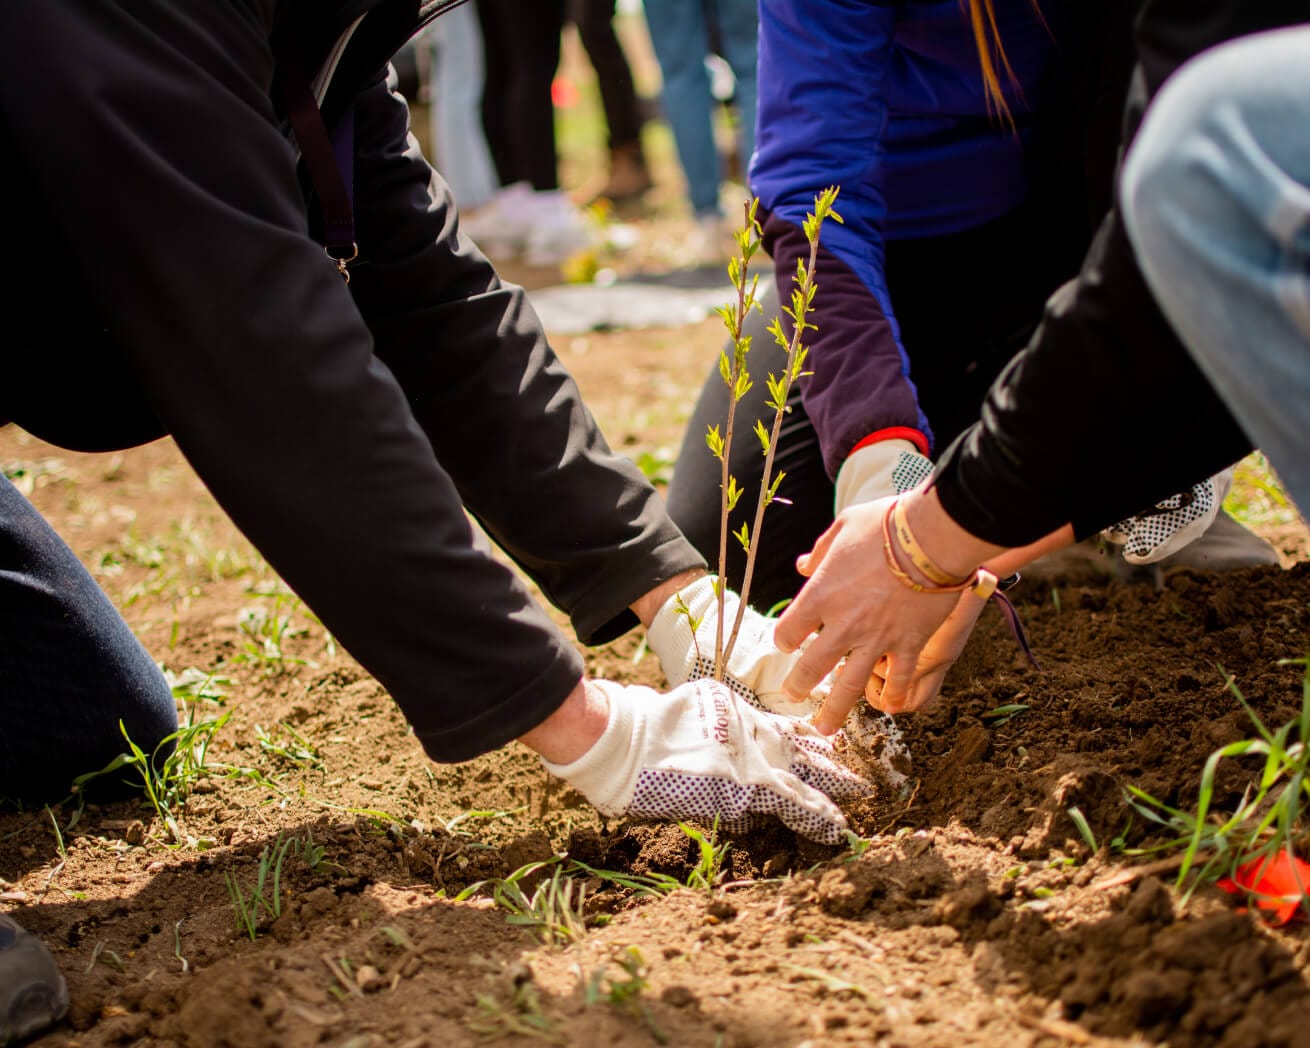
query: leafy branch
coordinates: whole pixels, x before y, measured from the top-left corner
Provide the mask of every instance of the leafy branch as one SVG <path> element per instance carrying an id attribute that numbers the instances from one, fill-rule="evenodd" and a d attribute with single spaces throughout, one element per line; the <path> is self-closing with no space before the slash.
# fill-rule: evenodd
<path id="1" fill-rule="evenodd" d="M 724 640 L 725 584 L 730 517 L 743 492 L 729 466 L 732 443 L 736 433 L 736 408 L 754 383 L 746 364 L 752 337 L 742 331 L 750 309 L 757 308 L 758 275 L 749 276 L 749 263 L 760 247 L 761 229 L 757 220 L 758 198 L 745 205 L 745 225 L 735 234 L 739 255 L 729 261 L 728 274 L 737 293 L 737 301 L 718 310 L 731 337 L 731 350 L 720 351 L 719 371 L 730 396 L 724 431 L 714 424 L 707 429 L 707 446 L 721 464 L 721 502 L 718 578 L 716 585 L 718 608 L 715 642 L 714 679 L 722 680 L 742 623 L 748 600 L 765 510 L 774 502 L 787 502 L 777 494 L 786 472 L 772 476 L 776 449 L 784 416 L 790 411 L 787 402 L 793 383 L 803 375 L 808 349 L 803 340 L 806 331 L 818 328 L 808 321 L 817 291 L 816 274 L 820 233 L 825 220 L 843 221 L 833 208 L 839 189 L 833 186 L 816 196 L 814 211 L 807 215 L 802 228 L 809 244 L 808 259 L 798 259 L 790 304 L 782 309 L 793 323 L 790 338 L 779 316 L 774 318 L 768 330 L 787 358 L 780 375 L 770 372 L 767 377 L 769 397 L 766 403 L 774 412 L 771 428 L 756 418 L 753 429 L 765 460 L 753 521 L 732 532 L 747 556 L 736 614 L 726 644 Z"/>

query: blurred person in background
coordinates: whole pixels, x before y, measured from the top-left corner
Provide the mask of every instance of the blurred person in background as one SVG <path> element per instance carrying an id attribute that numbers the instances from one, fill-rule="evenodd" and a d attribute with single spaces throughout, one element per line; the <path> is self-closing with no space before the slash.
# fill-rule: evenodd
<path id="1" fill-rule="evenodd" d="M 617 5 L 616 0 L 570 0 L 570 15 L 578 30 L 580 40 L 595 71 L 608 131 L 609 166 L 607 181 L 594 195 L 608 199 L 617 204 L 635 201 L 653 185 L 641 140 L 641 131 L 644 122 L 629 62 L 614 29 L 613 22 Z"/>
<path id="2" fill-rule="evenodd" d="M 468 216 L 490 202 L 500 187 L 483 129 L 481 112 L 485 80 L 484 45 L 476 7 L 478 0 L 469 0 L 434 21 L 425 34 L 430 56 L 428 91 L 430 138 L 434 163 L 447 182 L 462 213 Z"/>
<path id="3" fill-rule="evenodd" d="M 755 149 L 758 19 L 755 0 L 643 0 L 652 45 L 661 71 L 663 113 L 671 128 L 686 181 L 696 229 L 686 251 L 693 262 L 724 262 L 732 249 L 730 231 L 736 215 L 726 221 L 720 203 L 720 189 L 725 167 L 714 136 L 714 115 L 718 105 L 711 88 L 711 77 L 705 61 L 711 52 L 709 26 L 717 26 L 719 47 L 736 80 L 734 97 L 738 118 L 738 153 L 745 168 Z"/>
<path id="4" fill-rule="evenodd" d="M 555 265 L 591 244 L 592 233 L 586 218 L 559 186 L 552 86 L 560 60 L 561 36 L 565 23 L 566 0 L 476 0 L 483 41 L 485 77 L 482 100 L 483 129 L 501 188 L 486 208 L 466 221 L 466 232 L 493 258 L 507 258 L 521 253 L 528 264 Z"/>

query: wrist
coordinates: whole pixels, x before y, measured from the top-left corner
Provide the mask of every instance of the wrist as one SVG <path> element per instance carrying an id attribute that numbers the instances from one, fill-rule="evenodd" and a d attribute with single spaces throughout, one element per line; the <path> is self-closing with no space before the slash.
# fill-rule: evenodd
<path id="1" fill-rule="evenodd" d="M 902 497 L 905 517 L 919 544 L 935 565 L 950 575 L 962 578 L 969 576 L 986 561 L 1005 548 L 981 540 L 964 529 L 947 514 L 934 489 L 925 491 L 912 491 Z"/>
<path id="2" fill-rule="evenodd" d="M 641 622 L 648 630 L 661 607 L 680 590 L 709 573 L 703 568 L 694 568 L 686 571 L 660 584 L 632 603 L 631 608 Z"/>
<path id="3" fill-rule="evenodd" d="M 584 677 L 554 712 L 535 728 L 521 736 L 519 740 L 552 764 L 562 765 L 574 762 L 588 752 L 602 736 L 610 720 L 609 699 L 604 690 Z"/>

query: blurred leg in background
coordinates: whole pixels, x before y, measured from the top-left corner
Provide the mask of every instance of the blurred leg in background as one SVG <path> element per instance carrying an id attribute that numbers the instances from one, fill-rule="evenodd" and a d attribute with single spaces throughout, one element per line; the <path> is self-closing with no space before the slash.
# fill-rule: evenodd
<path id="1" fill-rule="evenodd" d="M 516 0 L 478 0 L 477 10 L 483 36 L 485 75 L 482 106 L 483 128 L 500 183 L 504 187 L 484 213 L 465 223 L 464 229 L 492 258 L 505 258 L 522 253 L 529 265 L 555 265 L 588 246 L 592 235 L 585 218 L 559 188 L 552 85 L 560 59 L 560 40 L 565 20 L 565 0 L 535 0 L 527 5 Z"/>
<path id="2" fill-rule="evenodd" d="M 447 12 L 433 22 L 427 34 L 431 57 L 430 88 L 430 130 L 434 164 L 448 183 L 462 211 L 473 211 L 489 203 L 499 186 L 482 125 L 481 108 L 485 76 L 482 38 L 475 2 L 469 2 Z"/>
<path id="3" fill-rule="evenodd" d="M 572 0 L 571 13 L 584 48 L 596 72 L 601 99 L 608 127 L 609 169 L 608 179 L 598 195 L 619 203 L 635 200 L 652 185 L 640 138 L 642 122 L 631 67 L 612 26 L 617 0 Z"/>
<path id="4" fill-rule="evenodd" d="M 705 61 L 709 46 L 702 0 L 645 0 L 645 11 L 652 44 L 661 70 L 663 111 L 672 131 L 687 184 L 691 205 L 697 219 L 717 219 L 721 215 L 718 196 L 722 167 L 713 132 L 713 100 Z"/>
<path id="5" fill-rule="evenodd" d="M 719 103 L 713 94 L 707 60 L 711 52 L 711 30 L 736 80 L 732 95 L 741 117 L 738 151 L 744 168 L 754 144 L 758 18 L 753 0 L 645 0 L 648 29 L 663 79 L 662 109 L 673 133 L 697 227 L 687 252 L 693 262 L 719 263 L 735 250 L 730 233 L 737 223 L 736 214 L 726 226 L 718 197 L 725 170 L 714 135 L 714 117 Z"/>

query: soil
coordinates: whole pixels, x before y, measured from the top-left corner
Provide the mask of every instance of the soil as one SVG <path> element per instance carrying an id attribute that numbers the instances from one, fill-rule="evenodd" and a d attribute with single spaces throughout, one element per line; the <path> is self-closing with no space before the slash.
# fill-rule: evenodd
<path id="1" fill-rule="evenodd" d="M 576 918 L 555 943 L 500 904 L 490 881 L 542 862 L 515 882 L 528 894 L 550 892 L 558 855 L 616 875 L 692 879 L 701 848 L 679 826 L 608 824 L 519 746 L 453 767 L 428 763 L 388 696 L 327 635 L 233 528 L 168 441 L 113 456 L 71 455 L 10 428 L 0 430 L 0 463 L 81 555 L 167 670 L 212 681 L 192 709 L 199 720 L 227 717 L 170 829 L 138 801 L 0 813 L 0 906 L 49 943 L 73 993 L 70 1018 L 40 1045 L 447 1046 L 523 1043 L 728 1046 L 817 1045 L 1310 1045 L 1310 932 L 1304 922 L 1274 929 L 1213 887 L 1182 900 L 1169 869 L 1122 852 L 1158 843 L 1123 799 L 1130 783 L 1177 807 L 1193 807 L 1206 755 L 1253 730 L 1225 682 L 1225 671 L 1268 725 L 1282 725 L 1299 711 L 1302 671 L 1278 662 L 1310 650 L 1310 568 L 1303 526 L 1271 529 L 1290 566 L 1212 577 L 1182 572 L 1157 585 L 1121 580 L 1091 551 L 1032 571 L 1014 593 L 1042 667 L 1027 665 L 998 617 L 986 616 L 933 711 L 902 718 L 907 777 L 848 813 L 867 842 L 856 850 L 816 847 L 774 825 L 733 839 L 716 886 L 652 895 L 571 868 Z M 556 341 L 613 444 L 664 473 L 721 334 L 715 320 L 684 329 L 600 333 Z M 634 634 L 586 654 L 592 673 L 660 686 L 661 671 Z M 279 852 L 278 911 L 239 929 L 231 889 L 248 898 Z M 1229 809 L 1258 769 L 1240 764 L 1219 774 L 1215 805 Z M 1099 846 L 1093 849 L 1067 813 L 1077 807 Z"/>

